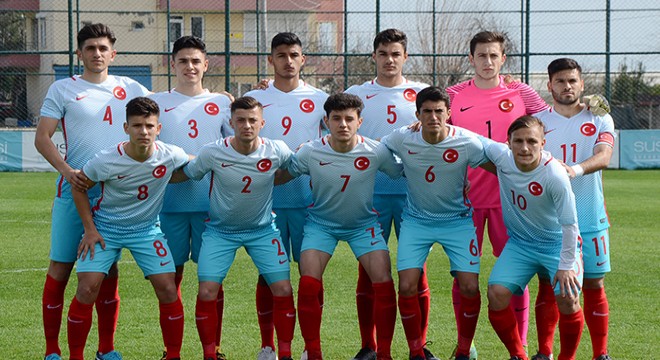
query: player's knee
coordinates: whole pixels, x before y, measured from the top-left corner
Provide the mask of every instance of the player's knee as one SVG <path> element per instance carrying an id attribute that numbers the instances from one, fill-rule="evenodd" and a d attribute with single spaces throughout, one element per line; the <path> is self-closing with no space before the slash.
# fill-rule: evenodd
<path id="1" fill-rule="evenodd" d="M 603 277 L 597 278 L 586 278 L 586 276 L 583 280 L 583 287 L 589 289 L 599 289 L 604 287 L 604 279 Z"/>
<path id="2" fill-rule="evenodd" d="M 470 298 L 475 296 L 478 295 L 479 291 L 479 287 L 478 280 L 474 281 L 466 281 L 459 283 L 459 290 L 461 295 Z"/>
<path id="3" fill-rule="evenodd" d="M 557 306 L 560 313 L 565 314 L 572 314 L 580 309 L 579 296 L 573 297 L 567 297 L 557 296 Z"/>
<path id="4" fill-rule="evenodd" d="M 48 271 L 48 275 L 59 282 L 68 281 L 74 265 L 74 263 L 66 263 L 54 261 L 51 260 L 49 266 Z"/>
<path id="5" fill-rule="evenodd" d="M 100 284 L 92 281 L 79 281 L 78 286 L 76 292 L 76 297 L 80 302 L 88 304 L 95 301 L 98 294 L 100 288 Z"/>
<path id="6" fill-rule="evenodd" d="M 503 309 L 509 305 L 510 299 L 512 295 L 510 291 L 506 288 L 502 286 L 498 285 L 489 286 L 487 295 L 489 303 L 489 307 L 493 310 L 499 310 Z"/>
<path id="7" fill-rule="evenodd" d="M 285 280 L 281 281 L 278 281 L 269 285 L 272 293 L 275 296 L 281 297 L 288 296 L 292 295 L 292 288 L 290 282 L 291 281 Z"/>
<path id="8" fill-rule="evenodd" d="M 198 297 L 201 301 L 210 301 L 216 299 L 217 299 L 217 295 L 219 288 L 220 285 L 214 286 L 214 284 L 210 284 L 206 282 L 204 282 L 199 284 Z"/>

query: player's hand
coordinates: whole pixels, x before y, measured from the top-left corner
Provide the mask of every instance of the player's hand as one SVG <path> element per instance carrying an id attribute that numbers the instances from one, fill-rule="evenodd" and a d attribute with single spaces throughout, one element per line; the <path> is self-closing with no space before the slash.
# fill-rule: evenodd
<path id="1" fill-rule="evenodd" d="M 258 90 L 264 90 L 268 88 L 270 79 L 263 79 L 258 82 L 258 83 L 254 85 L 253 89 Z"/>
<path id="2" fill-rule="evenodd" d="M 235 99 L 233 95 L 230 93 L 226 91 L 222 91 L 219 93 L 226 96 L 231 100 L 229 101 L 234 102 Z"/>
<path id="3" fill-rule="evenodd" d="M 558 283 L 560 286 L 560 293 L 562 297 L 575 298 L 579 296 L 579 292 L 581 288 L 579 281 L 576 275 L 574 270 L 558 270 L 556 273 L 552 283 L 553 289 Z"/>
<path id="4" fill-rule="evenodd" d="M 87 183 L 88 179 L 81 170 L 75 169 L 71 169 L 67 173 L 63 174 L 69 184 L 76 190 L 82 192 L 86 192 L 88 189 L 88 185 Z"/>
<path id="5" fill-rule="evenodd" d="M 420 121 L 416 121 L 408 126 L 408 130 L 409 129 L 413 132 L 418 132 L 420 131 L 422 126 Z"/>
<path id="6" fill-rule="evenodd" d="M 509 74 L 507 74 L 503 76 L 503 80 L 505 85 L 508 85 L 512 83 L 521 82 L 520 80 L 515 78 L 511 75 Z"/>
<path id="7" fill-rule="evenodd" d="M 95 251 L 95 247 L 96 243 L 99 243 L 102 249 L 105 250 L 105 243 L 103 237 L 96 231 L 85 231 L 84 235 L 78 247 L 77 256 L 80 260 L 85 260 L 86 255 L 89 253 L 90 260 L 94 258 Z"/>
<path id="8" fill-rule="evenodd" d="M 611 109 L 609 103 L 605 97 L 599 94 L 583 96 L 583 101 L 587 104 L 588 108 L 594 115 L 599 116 L 603 116 L 610 113 Z"/>
<path id="9" fill-rule="evenodd" d="M 577 175 L 572 167 L 568 165 L 561 161 L 559 161 L 560 163 L 565 169 L 569 178 L 570 179 L 574 179 Z"/>
<path id="10" fill-rule="evenodd" d="M 470 191 L 471 187 L 471 185 L 470 181 L 466 179 L 464 186 L 464 191 L 465 195 L 468 195 Z"/>

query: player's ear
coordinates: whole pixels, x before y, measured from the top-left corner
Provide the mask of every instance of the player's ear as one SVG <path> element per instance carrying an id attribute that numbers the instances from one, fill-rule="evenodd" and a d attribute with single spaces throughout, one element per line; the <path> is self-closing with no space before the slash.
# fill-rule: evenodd
<path id="1" fill-rule="evenodd" d="M 552 93 L 552 82 L 550 78 L 547 83 L 547 88 L 550 93 Z"/>
<path id="2" fill-rule="evenodd" d="M 502 62 L 504 63 L 506 60 L 506 55 L 504 52 L 502 55 Z"/>
<path id="3" fill-rule="evenodd" d="M 208 70 L 209 61 L 208 58 L 205 57 L 204 64 L 204 72 L 205 74 Z"/>
<path id="4" fill-rule="evenodd" d="M 117 54 L 116 48 L 115 50 L 113 47 L 110 59 L 110 62 L 114 61 L 115 58 Z"/>
<path id="5" fill-rule="evenodd" d="M 272 55 L 268 55 L 267 58 L 269 64 L 272 65 L 273 65 L 273 57 Z"/>
<path id="6" fill-rule="evenodd" d="M 158 122 L 156 130 L 156 135 L 159 135 L 161 131 L 162 127 L 162 123 Z"/>
<path id="7" fill-rule="evenodd" d="M 127 135 L 128 133 L 128 120 L 126 120 L 123 124 L 124 131 Z"/>

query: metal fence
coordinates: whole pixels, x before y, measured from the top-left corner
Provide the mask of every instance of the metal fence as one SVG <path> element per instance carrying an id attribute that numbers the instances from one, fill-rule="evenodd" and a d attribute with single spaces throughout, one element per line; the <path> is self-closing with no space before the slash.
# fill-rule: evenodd
<path id="1" fill-rule="evenodd" d="M 494 1 L 388 0 L 165 0 L 139 1 L 117 0 L 110 2 L 98 0 L 0 0 L 0 126 L 34 126 L 47 88 L 54 80 L 82 72 L 75 54 L 75 34 L 83 24 L 101 22 L 108 24 L 116 34 L 118 55 L 109 72 L 133 77 L 154 91 L 164 91 L 174 86 L 168 55 L 172 44 L 179 36 L 193 34 L 203 38 L 207 44 L 210 66 L 204 85 L 212 90 L 226 90 L 237 96 L 249 90 L 260 79 L 273 76 L 267 61 L 272 36 L 281 31 L 292 31 L 300 36 L 307 59 L 303 74 L 304 80 L 329 92 L 341 91 L 351 85 L 373 79 L 376 73 L 371 58 L 373 36 L 381 30 L 395 26 L 407 33 L 409 58 L 404 70 L 407 78 L 445 87 L 473 76 L 467 57 L 469 39 L 480 30 L 498 30 L 508 33 L 507 59 L 504 71 L 530 84 L 548 101 L 546 65 L 556 57 L 573 57 L 583 65 L 587 93 L 602 93 L 611 101 L 617 129 L 660 128 L 660 22 L 660 6 L 656 0 L 588 0 L 570 3 L 547 0 Z"/>

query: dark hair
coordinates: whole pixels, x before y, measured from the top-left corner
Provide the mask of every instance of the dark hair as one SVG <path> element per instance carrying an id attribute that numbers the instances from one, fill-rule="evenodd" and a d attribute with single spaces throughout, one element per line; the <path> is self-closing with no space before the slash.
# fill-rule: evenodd
<path id="1" fill-rule="evenodd" d="M 296 34 L 289 32 L 281 32 L 274 36 L 271 42 L 271 54 L 274 50 L 274 49 L 281 45 L 287 45 L 291 46 L 296 45 L 300 46 L 302 49 L 302 44 L 299 38 Z"/>
<path id="2" fill-rule="evenodd" d="M 126 121 L 128 124 L 128 119 L 133 116 L 137 116 L 146 117 L 154 115 L 158 117 L 160 112 L 158 104 L 153 100 L 147 97 L 136 97 L 129 101 L 126 105 Z"/>
<path id="3" fill-rule="evenodd" d="M 444 89 L 439 87 L 433 86 L 425 88 L 418 93 L 416 97 L 416 109 L 419 113 L 424 102 L 429 101 L 443 101 L 448 109 L 450 106 L 450 99 L 448 95 Z"/>
<path id="4" fill-rule="evenodd" d="M 378 33 L 374 39 L 373 44 L 373 51 L 376 52 L 378 46 L 382 44 L 399 43 L 403 46 L 405 52 L 407 49 L 407 38 L 406 34 L 402 31 L 397 29 L 390 28 L 382 31 Z"/>
<path id="5" fill-rule="evenodd" d="M 109 39 L 110 43 L 114 46 L 116 38 L 112 30 L 105 24 L 98 23 L 96 24 L 85 25 L 78 33 L 77 36 L 77 41 L 78 49 L 82 50 L 82 46 L 86 40 L 91 39 L 105 37 Z"/>
<path id="6" fill-rule="evenodd" d="M 510 139 L 513 132 L 519 129 L 524 128 L 531 128 L 535 126 L 541 127 L 542 131 L 545 127 L 544 123 L 538 118 L 530 115 L 523 115 L 512 122 L 507 131 L 507 139 Z"/>
<path id="7" fill-rule="evenodd" d="M 231 114 L 233 115 L 237 109 L 242 109 L 249 110 L 257 107 L 261 110 L 263 110 L 263 106 L 259 101 L 252 97 L 248 96 L 243 96 L 245 97 L 240 97 L 234 100 L 234 101 L 231 105 Z"/>
<path id="8" fill-rule="evenodd" d="M 489 31 L 483 31 L 478 33 L 471 39 L 470 44 L 470 55 L 474 56 L 474 52 L 476 47 L 478 43 L 491 43 L 496 42 L 500 44 L 503 55 L 505 52 L 505 46 L 507 38 L 505 34 L 501 32 Z"/>
<path id="9" fill-rule="evenodd" d="M 352 94 L 342 93 L 336 93 L 328 97 L 323 107 L 328 117 L 330 116 L 331 111 L 340 111 L 350 109 L 354 109 L 357 111 L 357 115 L 360 116 L 361 112 L 364 107 L 362 100 L 357 96 Z"/>
<path id="10" fill-rule="evenodd" d="M 191 48 L 200 50 L 202 53 L 206 54 L 206 45 L 203 40 L 197 37 L 187 35 L 189 36 L 183 36 L 176 40 L 173 45 L 172 58 L 174 58 L 179 51 L 186 48 Z"/>
<path id="11" fill-rule="evenodd" d="M 568 58 L 560 58 L 552 61 L 548 66 L 548 73 L 550 80 L 555 73 L 566 70 L 577 70 L 581 76 L 582 71 L 581 67 L 576 60 Z"/>

